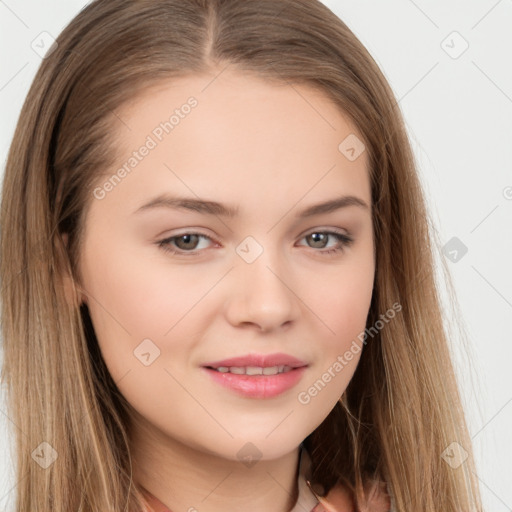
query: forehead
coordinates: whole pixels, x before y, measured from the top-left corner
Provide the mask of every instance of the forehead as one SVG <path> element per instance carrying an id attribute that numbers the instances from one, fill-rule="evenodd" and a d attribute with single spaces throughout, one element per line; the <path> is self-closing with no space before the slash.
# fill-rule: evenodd
<path id="1" fill-rule="evenodd" d="M 233 194 L 242 202 L 245 192 L 259 200 L 271 201 L 273 197 L 282 203 L 284 191 L 295 202 L 307 193 L 313 201 L 317 194 L 324 200 L 326 192 L 357 194 L 369 203 L 370 195 L 366 150 L 355 159 L 346 157 L 347 142 L 355 142 L 359 152 L 362 146 L 362 138 L 348 117 L 322 92 L 306 84 L 280 84 L 228 69 L 217 75 L 194 75 L 163 81 L 153 85 L 116 111 L 120 120 L 114 133 L 118 152 L 117 167 L 132 167 L 121 188 L 125 194 L 150 194 L 163 187 L 169 190 L 222 200 L 221 193 L 233 204 Z"/>

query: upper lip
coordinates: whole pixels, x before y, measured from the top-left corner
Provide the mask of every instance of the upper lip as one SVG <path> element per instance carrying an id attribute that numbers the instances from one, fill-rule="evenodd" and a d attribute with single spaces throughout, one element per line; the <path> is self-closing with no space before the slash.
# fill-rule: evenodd
<path id="1" fill-rule="evenodd" d="M 307 363 L 293 356 L 283 353 L 275 353 L 273 354 L 250 354 L 206 363 L 201 366 L 214 368 L 223 367 L 245 367 L 249 366 L 262 367 L 271 367 L 283 365 L 289 366 L 295 368 L 307 366 Z"/>

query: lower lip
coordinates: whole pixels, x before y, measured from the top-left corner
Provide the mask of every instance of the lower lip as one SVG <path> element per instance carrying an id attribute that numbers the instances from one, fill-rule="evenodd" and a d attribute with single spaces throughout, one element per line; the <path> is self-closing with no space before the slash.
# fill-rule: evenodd
<path id="1" fill-rule="evenodd" d="M 210 376 L 214 381 L 226 387 L 243 396 L 253 398 L 271 398 L 277 396 L 295 386 L 300 380 L 307 367 L 296 368 L 289 371 L 274 375 L 246 375 L 234 374 L 227 372 L 224 373 L 204 367 L 203 368 Z"/>

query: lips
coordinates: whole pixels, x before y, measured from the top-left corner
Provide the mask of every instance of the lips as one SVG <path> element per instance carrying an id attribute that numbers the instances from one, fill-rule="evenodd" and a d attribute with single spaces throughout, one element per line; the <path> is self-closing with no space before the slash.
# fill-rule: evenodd
<path id="1" fill-rule="evenodd" d="M 300 381 L 308 365 L 306 362 L 288 354 L 282 353 L 272 354 L 250 354 L 206 363 L 202 365 L 202 371 L 216 383 L 233 392 L 246 398 L 261 399 L 270 399 L 278 396 L 295 387 Z M 284 371 L 275 374 L 276 367 Z M 268 372 L 262 371 L 260 374 L 259 370 L 273 368 Z"/>
<path id="2" fill-rule="evenodd" d="M 298 368 L 308 366 L 306 362 L 288 354 L 282 353 L 276 353 L 272 354 L 250 354 L 206 363 L 201 365 L 206 368 L 211 368 L 216 369 L 220 367 L 260 367 L 262 368 L 278 366 L 288 366 L 292 368 Z"/>

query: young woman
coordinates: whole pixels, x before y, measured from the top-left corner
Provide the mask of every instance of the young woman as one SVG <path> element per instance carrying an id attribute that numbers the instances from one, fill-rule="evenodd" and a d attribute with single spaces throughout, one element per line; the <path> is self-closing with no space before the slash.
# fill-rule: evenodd
<path id="1" fill-rule="evenodd" d="M 88 5 L 67 27 L 45 57 L 23 107 L 8 158 L 3 186 L 1 225 L 2 330 L 4 355 L 2 378 L 7 387 L 10 418 L 17 427 L 17 511 L 247 511 L 482 511 L 470 442 L 450 357 L 435 281 L 432 249 L 436 246 L 406 131 L 394 95 L 375 62 L 347 26 L 321 3 L 311 0 L 97 0 Z"/>

